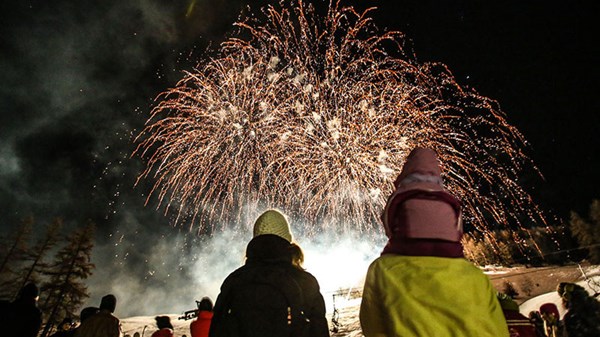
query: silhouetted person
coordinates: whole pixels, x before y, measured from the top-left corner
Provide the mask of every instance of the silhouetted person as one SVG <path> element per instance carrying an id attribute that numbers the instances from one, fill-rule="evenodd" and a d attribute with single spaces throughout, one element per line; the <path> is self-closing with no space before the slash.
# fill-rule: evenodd
<path id="1" fill-rule="evenodd" d="M 75 333 L 75 337 L 119 337 L 121 334 L 121 327 L 119 319 L 113 315 L 116 308 L 116 303 L 117 301 L 115 296 L 111 294 L 102 297 L 99 311 L 83 321 L 82 323 Z"/>
<path id="2" fill-rule="evenodd" d="M 152 337 L 173 337 L 173 333 L 174 333 L 172 324 L 171 323 L 170 318 L 167 316 L 156 316 L 155 318 L 156 324 L 159 330 L 155 331 L 151 336 Z"/>
<path id="3" fill-rule="evenodd" d="M 477 267 L 464 258 L 461 240 L 463 234 L 460 205 L 460 201 L 444 187 L 437 155 L 432 149 L 418 148 L 411 152 L 394 184 L 395 190 L 388 200 L 382 216 L 382 220 L 388 241 L 380 257 L 370 264 L 366 277 L 360 311 L 360 321 L 365 337 L 394 336 L 450 336 L 473 337 L 498 337 L 509 336 L 507 325 L 493 287 L 488 277 Z"/>
<path id="4" fill-rule="evenodd" d="M 36 337 L 41 326 L 42 320 L 42 315 L 40 310 L 37 306 L 37 302 L 39 297 L 39 288 L 33 283 L 29 283 L 20 290 L 16 300 L 10 303 L 7 308 L 8 310 L 5 317 L 3 317 L 4 322 L 1 333 L 3 336 L 20 337 Z"/>
<path id="5" fill-rule="evenodd" d="M 600 336 L 600 303 L 595 298 L 590 296 L 584 288 L 574 283 L 560 283 L 557 290 L 562 299 L 563 304 L 567 311 L 563 319 L 565 332 L 568 337 L 596 337 Z"/>
<path id="6" fill-rule="evenodd" d="M 83 309 L 82 309 L 80 313 L 80 323 L 82 323 L 92 316 L 99 312 L 100 309 L 96 307 L 87 307 Z"/>
<path id="7" fill-rule="evenodd" d="M 287 220 L 283 214 L 276 210 L 267 210 L 254 223 L 253 238 L 247 245 L 245 265 L 232 272 L 224 281 L 214 307 L 214 314 L 210 329 L 210 337 L 280 337 L 284 336 L 305 337 L 319 337 L 330 336 L 325 316 L 325 305 L 316 279 L 309 273 L 294 266 L 292 262 L 290 245 L 293 239 Z"/>
<path id="8" fill-rule="evenodd" d="M 553 303 L 545 303 L 540 306 L 539 313 L 542 318 L 545 335 L 549 337 L 563 337 L 563 330 L 562 321 L 560 321 L 560 315 L 557 306 Z"/>
<path id="9" fill-rule="evenodd" d="M 72 330 L 72 336 L 75 336 L 75 334 L 83 322 L 87 320 L 90 317 L 99 312 L 99 308 L 95 307 L 86 307 L 80 311 L 80 315 L 79 322 L 80 322 L 79 326 L 78 326 Z"/>
<path id="10" fill-rule="evenodd" d="M 192 337 L 208 337 L 211 323 L 213 315 L 213 303 L 209 297 L 203 297 L 201 301 L 197 305 L 198 312 L 197 317 L 190 325 L 190 332 Z"/>
<path id="11" fill-rule="evenodd" d="M 73 320 L 69 317 L 65 317 L 58 326 L 58 330 L 50 337 L 68 337 L 73 336 L 74 332 L 73 327 Z"/>
<path id="12" fill-rule="evenodd" d="M 545 333 L 544 326 L 544 321 L 539 311 L 530 311 L 528 317 L 530 321 L 534 326 L 536 331 L 536 335 L 540 337 L 547 337 Z"/>
<path id="13" fill-rule="evenodd" d="M 509 296 L 502 293 L 498 293 L 498 298 L 509 329 L 510 336 L 525 337 L 537 337 L 536 326 L 525 316 L 520 313 L 518 304 Z"/>

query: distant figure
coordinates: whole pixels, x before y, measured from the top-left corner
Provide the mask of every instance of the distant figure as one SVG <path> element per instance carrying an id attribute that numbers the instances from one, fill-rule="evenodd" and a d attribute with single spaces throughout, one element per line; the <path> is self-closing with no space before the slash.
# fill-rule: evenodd
<path id="1" fill-rule="evenodd" d="M 280 337 L 284 336 L 305 337 L 321 337 L 330 336 L 325 313 L 325 303 L 320 291 L 318 281 L 309 273 L 293 266 L 290 248 L 292 236 L 286 217 L 278 210 L 268 210 L 258 217 L 254 225 L 253 238 L 247 245 L 245 265 L 232 272 L 224 281 L 214 307 L 214 314 L 210 328 L 210 337 Z"/>
<path id="2" fill-rule="evenodd" d="M 82 309 L 79 316 L 79 326 L 75 327 L 71 332 L 71 336 L 75 336 L 75 335 L 77 331 L 80 327 L 82 323 L 90 317 L 95 314 L 99 311 L 99 308 L 95 307 L 87 307 L 83 309 Z"/>
<path id="3" fill-rule="evenodd" d="M 152 337 L 173 337 L 174 335 L 174 331 L 169 316 L 156 316 L 155 318 L 156 324 L 159 330 L 155 331 L 151 336 Z"/>
<path id="4" fill-rule="evenodd" d="M 211 321 L 213 316 L 213 303 L 209 297 L 203 297 L 201 301 L 197 303 L 197 317 L 190 325 L 190 332 L 192 337 L 208 337 L 210 328 Z"/>
<path id="5" fill-rule="evenodd" d="M 547 336 L 544 329 L 544 321 L 539 311 L 530 311 L 529 315 L 529 319 L 531 323 L 535 326 L 536 334 L 537 336 L 542 337 L 547 337 Z M 563 337 L 565 336 L 560 336 Z"/>
<path id="6" fill-rule="evenodd" d="M 562 321 L 560 321 L 560 315 L 557 306 L 553 303 L 546 303 L 541 305 L 539 311 L 543 321 L 545 335 L 549 337 L 563 337 Z"/>
<path id="7" fill-rule="evenodd" d="M 29 283 L 20 290 L 16 300 L 8 304 L 6 308 L 8 312 L 3 314 L 6 316 L 2 318 L 3 323 L 1 336 L 36 337 L 40 329 L 42 321 L 42 314 L 40 310 L 37 306 L 37 302 L 39 298 L 39 288 L 33 283 Z"/>
<path id="8" fill-rule="evenodd" d="M 80 323 L 82 323 L 95 314 L 99 312 L 100 309 L 96 307 L 87 307 L 83 309 L 82 309 L 80 313 Z"/>
<path id="9" fill-rule="evenodd" d="M 78 326 L 72 330 L 71 336 L 75 336 L 75 334 L 83 322 L 94 315 L 100 311 L 100 309 L 95 307 L 86 307 L 82 309 L 81 308 L 81 312 L 79 312 L 79 326 Z"/>
<path id="10" fill-rule="evenodd" d="M 108 294 L 101 299 L 101 303 L 98 312 L 85 319 L 83 319 L 81 324 L 75 333 L 75 337 L 117 337 L 121 336 L 121 325 L 119 319 L 113 315 L 116 308 L 116 298 L 113 294 Z"/>
<path id="11" fill-rule="evenodd" d="M 388 200 L 382 216 L 382 220 L 388 241 L 380 257 L 371 264 L 367 273 L 360 310 L 360 322 L 365 337 L 396 336 L 451 336 L 474 337 L 509 337 L 507 325 L 493 287 L 488 277 L 477 267 L 464 258 L 461 240 L 463 232 L 459 200 L 444 188 L 438 156 L 432 149 L 416 148 L 409 155 L 400 174 L 394 183 L 395 190 Z"/>
<path id="12" fill-rule="evenodd" d="M 525 316 L 520 313 L 518 304 L 509 296 L 503 293 L 498 293 L 498 298 L 509 329 L 509 333 L 511 337 L 536 337 L 537 335 L 535 325 Z"/>
<path id="13" fill-rule="evenodd" d="M 50 337 L 68 337 L 73 336 L 74 333 L 73 328 L 73 320 L 69 317 L 65 317 L 58 326 L 58 330 Z"/>
<path id="14" fill-rule="evenodd" d="M 303 266 L 304 260 L 304 254 L 301 248 L 298 244 L 294 243 L 291 243 L 290 246 L 291 257 L 292 261 L 292 265 L 299 269 L 304 270 Z"/>
<path id="15" fill-rule="evenodd" d="M 574 283 L 559 283 L 557 291 L 562 299 L 563 304 L 567 311 L 563 319 L 565 332 L 568 337 L 596 337 L 600 336 L 600 303 L 595 298 L 590 296 L 584 288 Z"/>

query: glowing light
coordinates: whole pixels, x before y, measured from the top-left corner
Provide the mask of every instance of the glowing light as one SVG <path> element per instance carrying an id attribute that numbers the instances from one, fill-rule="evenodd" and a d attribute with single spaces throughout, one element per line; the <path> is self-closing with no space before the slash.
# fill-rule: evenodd
<path id="1" fill-rule="evenodd" d="M 190 1 L 190 2 L 186 11 L 186 18 L 189 18 L 192 14 L 193 12 L 197 1 L 195 0 Z"/>
<path id="2" fill-rule="evenodd" d="M 310 231 L 330 227 L 368 230 L 376 223 L 386 198 L 392 191 L 392 181 L 400 170 L 407 154 L 415 146 L 432 147 L 439 153 L 444 169 L 447 187 L 464 201 L 466 221 L 482 231 L 491 223 L 519 222 L 520 213 L 530 213 L 543 220 L 542 215 L 517 180 L 520 170 L 531 163 L 521 150 L 525 145 L 522 135 L 510 124 L 496 102 L 458 84 L 449 69 L 441 63 L 421 63 L 404 47 L 405 41 L 401 32 L 380 32 L 368 16 L 370 10 L 361 13 L 332 1 L 326 16 L 318 16 L 312 6 L 295 0 L 289 7 L 266 6 L 261 15 L 248 17 L 237 23 L 239 31 L 222 45 L 217 56 L 202 61 L 173 88 L 160 95 L 146 127 L 139 136 L 136 153 L 147 159 L 147 168 L 139 177 L 156 179 L 152 193 L 160 202 L 200 230 L 238 223 L 257 214 L 247 211 L 268 207 L 279 207 L 292 215 L 306 219 Z"/>

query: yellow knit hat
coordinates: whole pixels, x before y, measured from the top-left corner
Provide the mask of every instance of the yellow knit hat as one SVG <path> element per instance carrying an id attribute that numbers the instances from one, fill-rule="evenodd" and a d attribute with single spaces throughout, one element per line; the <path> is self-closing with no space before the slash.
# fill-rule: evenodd
<path id="1" fill-rule="evenodd" d="M 292 235 L 287 221 L 285 216 L 280 212 L 276 210 L 272 209 L 266 211 L 258 217 L 254 225 L 253 236 L 256 237 L 260 235 L 269 234 L 276 235 L 284 239 L 289 242 L 293 241 L 292 240 Z"/>

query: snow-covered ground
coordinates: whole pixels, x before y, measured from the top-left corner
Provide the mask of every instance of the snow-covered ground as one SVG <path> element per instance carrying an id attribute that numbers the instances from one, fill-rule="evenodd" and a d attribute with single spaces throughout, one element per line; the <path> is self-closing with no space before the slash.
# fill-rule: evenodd
<path id="1" fill-rule="evenodd" d="M 554 303 L 558 308 L 561 318 L 561 320 L 566 311 L 562 304 L 561 299 L 556 291 L 544 294 L 543 294 L 530 299 L 520 305 L 520 312 L 527 317 L 531 311 L 538 311 L 541 305 L 545 303 Z M 586 289 L 588 293 L 593 294 L 600 291 L 600 267 L 596 267 L 587 271 L 588 280 L 576 282 Z"/>
<path id="2" fill-rule="evenodd" d="M 134 332 L 139 332 L 141 336 L 151 336 L 151 334 L 157 330 L 155 322 L 154 316 L 138 316 L 126 318 L 121 320 L 123 334 L 124 336 L 128 335 L 133 336 Z M 160 314 L 160 316 L 169 316 L 175 331 L 175 336 L 180 337 L 184 335 L 190 336 L 189 327 L 191 320 L 186 321 L 184 320 L 177 320 L 180 315 L 174 314 Z"/>
<path id="3" fill-rule="evenodd" d="M 358 315 L 360 304 L 360 298 L 345 297 L 336 295 L 335 304 L 339 314 L 339 323 L 338 332 L 332 334 L 332 336 L 339 337 L 343 336 L 348 337 L 362 337 Z M 126 318 L 121 320 L 124 335 L 128 334 L 132 337 L 135 332 L 139 332 L 142 337 L 151 335 L 156 329 L 154 316 L 139 316 Z M 554 291 L 531 298 L 520 305 L 520 310 L 523 315 L 528 316 L 531 311 L 537 311 L 542 304 L 551 302 L 556 304 L 558 308 L 562 318 L 565 312 L 560 299 L 557 293 Z M 600 291 L 600 267 L 595 267 L 586 271 L 588 281 L 581 281 L 577 283 L 587 289 L 590 294 Z M 171 317 L 171 321 L 175 329 L 175 336 L 182 337 L 183 335 L 190 336 L 189 329 L 189 325 L 191 321 L 178 320 L 179 314 L 166 314 Z M 332 303 L 328 303 L 328 308 L 327 318 L 330 322 L 330 327 L 332 327 L 331 320 L 333 312 Z M 504 273 L 505 271 L 499 269 L 495 271 L 486 270 L 486 274 Z"/>

